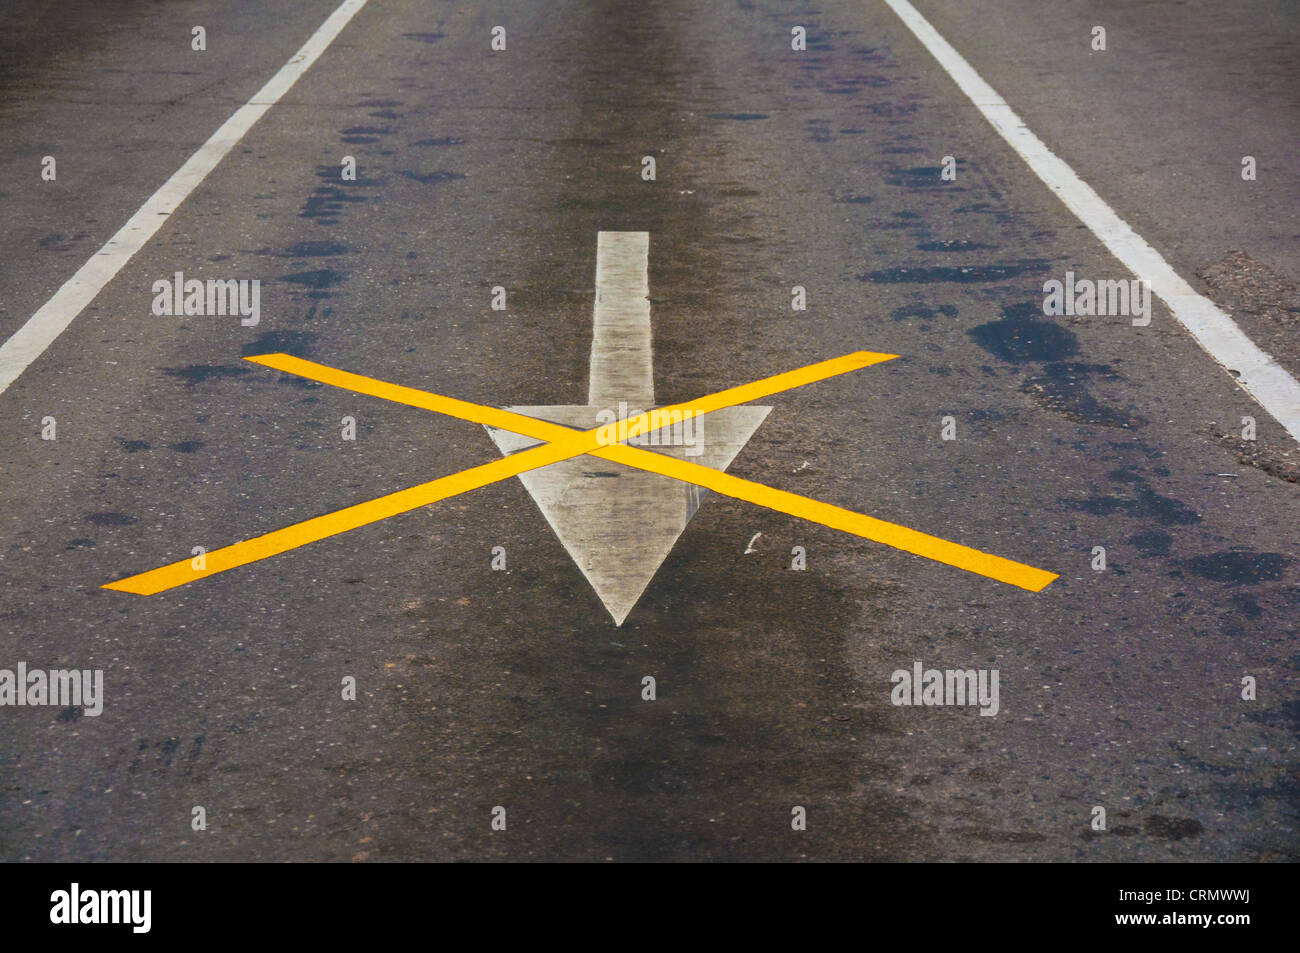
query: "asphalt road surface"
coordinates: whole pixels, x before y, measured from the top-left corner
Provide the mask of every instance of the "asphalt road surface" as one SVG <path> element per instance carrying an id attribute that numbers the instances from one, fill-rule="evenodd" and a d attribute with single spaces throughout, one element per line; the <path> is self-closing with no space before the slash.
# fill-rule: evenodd
<path id="1" fill-rule="evenodd" d="M 0 395 L 0 669 L 102 671 L 102 713 L 61 704 L 0 706 L 0 858 L 7 860 L 841 860 L 1253 861 L 1297 858 L 1296 701 L 1300 588 L 1296 438 L 1153 296 L 1147 326 L 1125 315 L 1044 314 L 1045 281 L 1138 279 L 1025 163 L 885 0 L 497 4 L 369 0 L 95 295 Z M 1283 0 L 1163 3 L 916 0 L 916 8 L 1043 140 L 1187 281 L 1294 375 L 1300 368 L 1300 189 L 1293 171 L 1300 130 L 1300 10 Z M 102 586 L 504 457 L 482 425 L 242 360 L 273 352 L 493 408 L 589 404 L 599 233 L 647 232 L 654 401 L 677 403 L 863 350 L 898 357 L 752 401 L 770 408 L 727 472 L 1059 575 L 1038 593 L 743 500 L 708 493 L 620 626 L 520 479 L 513 477 L 148 596 Z M 325 23 L 333 3 L 14 1 L 0 13 L 0 341 L 18 332 Z M 600 566 L 644 557 L 655 507 L 632 470 L 588 455 L 570 464 L 592 494 L 573 531 L 626 539 Z M 156 314 L 154 283 L 184 278 L 260 281 L 258 323 L 227 314 Z M 893 673 L 933 669 L 998 673 L 998 706 L 900 704 Z"/>

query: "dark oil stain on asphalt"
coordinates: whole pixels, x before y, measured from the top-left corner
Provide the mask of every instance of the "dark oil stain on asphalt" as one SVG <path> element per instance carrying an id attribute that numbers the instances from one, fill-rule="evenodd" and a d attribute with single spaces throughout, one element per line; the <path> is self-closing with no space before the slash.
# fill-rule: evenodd
<path id="1" fill-rule="evenodd" d="M 322 225 L 336 225 L 345 203 L 366 202 L 366 197 L 358 195 L 349 195 L 337 186 L 318 187 L 305 202 L 299 217 L 313 220 Z"/>
<path id="2" fill-rule="evenodd" d="M 1112 380 L 1121 379 L 1109 366 L 1064 362 L 1053 362 L 1046 365 L 1044 375 L 1027 378 L 1020 390 L 1048 409 L 1074 422 L 1125 429 L 1140 427 L 1147 423 L 1146 419 L 1134 414 L 1102 404 L 1093 395 L 1085 383 L 1090 376 L 1099 376 Z"/>
<path id="3" fill-rule="evenodd" d="M 1002 360 L 1014 364 L 1043 363 L 1042 373 L 1025 378 L 1020 390 L 1045 408 L 1075 422 L 1117 428 L 1131 429 L 1144 425 L 1147 420 L 1137 415 L 1105 405 L 1094 396 L 1088 386 L 1088 381 L 1096 376 L 1109 381 L 1121 379 L 1110 366 L 1065 361 L 1079 352 L 1078 339 L 1072 331 L 1042 317 L 1037 302 L 1026 302 L 1004 307 L 1002 319 L 972 328 L 966 333 L 982 348 Z"/>
<path id="4" fill-rule="evenodd" d="M 340 216 L 348 204 L 363 203 L 369 200 L 362 190 L 376 187 L 383 184 L 382 180 L 372 179 L 361 176 L 351 181 L 341 179 L 341 166 L 316 166 L 316 177 L 326 183 L 315 188 L 303 204 L 298 217 L 313 220 L 318 224 L 329 226 L 338 224 Z"/>
<path id="5" fill-rule="evenodd" d="M 1195 575 L 1218 582 L 1234 585 L 1257 585 L 1263 582 L 1280 579 L 1289 560 L 1283 554 L 1240 549 L 1223 551 L 1197 556 L 1185 561 L 1183 565 Z"/>
<path id="6" fill-rule="evenodd" d="M 944 266 L 915 268 L 897 267 L 857 275 L 858 280 L 889 284 L 950 282 L 966 284 L 1002 281 L 1028 274 L 1042 274 L 1048 269 L 1050 263 L 1041 259 L 1032 259 L 1013 264 L 996 265 Z"/>
<path id="7" fill-rule="evenodd" d="M 87 233 L 78 233 L 69 239 L 61 233 L 50 233 L 39 240 L 39 246 L 43 249 L 58 252 L 66 252 L 74 249 L 75 243 L 87 237 Z"/>
<path id="8" fill-rule="evenodd" d="M 1251 720 L 1267 725 L 1288 730 L 1293 734 L 1300 733 L 1300 700 L 1288 699 L 1275 707 L 1260 711 L 1249 712 L 1246 717 Z M 1289 791 L 1295 791 L 1300 785 L 1293 784 L 1288 786 Z M 1295 803 L 1295 798 L 1288 798 L 1289 803 Z"/>
<path id="9" fill-rule="evenodd" d="M 1077 338 L 1070 330 L 1055 323 L 1040 319 L 1038 306 L 1032 302 L 1004 307 L 1002 319 L 977 326 L 966 333 L 985 350 L 1004 361 L 1015 364 L 1060 361 L 1077 353 L 1079 348 Z"/>
<path id="10" fill-rule="evenodd" d="M 1124 467 L 1110 474 L 1115 481 L 1132 485 L 1134 489 L 1130 495 L 1093 496 L 1085 500 L 1061 499 L 1060 504 L 1064 507 L 1103 517 L 1123 512 L 1140 519 L 1153 521 L 1162 525 L 1189 525 L 1201 522 L 1201 516 L 1183 502 L 1159 493 L 1150 486 L 1147 480 L 1132 467 Z"/>
<path id="11" fill-rule="evenodd" d="M 213 365 L 189 365 L 181 368 L 162 368 L 163 372 L 168 375 L 185 381 L 188 387 L 211 381 L 243 376 L 250 372 L 250 368 L 243 366 Z"/>
<path id="12" fill-rule="evenodd" d="M 1131 825 L 1117 825 L 1104 832 L 1094 831 L 1089 828 L 1080 831 L 1080 837 L 1085 840 L 1092 840 L 1099 837 L 1110 836 L 1126 837 L 1136 835 L 1141 833 L 1141 829 Z"/>
<path id="13" fill-rule="evenodd" d="M 352 249 L 346 244 L 340 242 L 320 240 L 322 241 L 303 241 L 290 246 L 281 256 L 287 258 L 332 257 L 351 253 Z"/>
<path id="14" fill-rule="evenodd" d="M 337 286 L 347 280 L 348 274 L 337 269 L 323 268 L 283 275 L 277 280 L 284 283 L 302 286 L 307 290 L 302 293 L 309 298 L 322 299 L 331 297 L 331 293 L 327 289 Z"/>
<path id="15" fill-rule="evenodd" d="M 184 441 L 168 445 L 168 449 L 185 454 L 191 454 L 196 452 L 204 446 L 204 442 L 196 440 Z"/>
<path id="16" fill-rule="evenodd" d="M 340 284 L 348 278 L 347 273 L 335 269 L 323 268 L 283 275 L 278 280 L 282 282 L 320 289 Z"/>
<path id="17" fill-rule="evenodd" d="M 344 180 L 341 176 L 342 169 L 341 165 L 318 165 L 315 169 L 315 177 L 328 185 L 339 184 L 346 185 L 349 190 L 368 189 L 376 188 L 385 184 L 386 179 L 369 177 L 364 174 L 363 167 L 358 167 L 358 175 L 356 179 Z"/>
<path id="18" fill-rule="evenodd" d="M 290 330 L 279 330 L 260 333 L 254 341 L 241 346 L 240 357 L 246 357 L 272 353 L 290 353 L 300 357 L 305 357 L 319 335 L 313 332 Z"/>
<path id="19" fill-rule="evenodd" d="M 823 823 L 830 824 L 825 801 L 845 798 L 865 775 L 881 779 L 891 768 L 861 756 L 861 743 L 894 732 L 881 712 L 857 700 L 840 633 L 849 618 L 883 615 L 896 592 L 888 587 L 839 587 L 828 574 L 789 572 L 784 551 L 743 556 L 739 547 L 723 552 L 706 528 L 684 535 L 620 631 L 598 617 L 579 627 L 593 631 L 590 638 L 515 647 L 507 665 L 511 671 L 565 672 L 605 706 L 595 718 L 565 706 L 548 711 L 548 735 L 565 738 L 566 762 L 601 780 L 595 790 L 607 804 L 598 836 L 617 859 L 665 860 L 687 856 L 721 861 L 753 856 L 754 850 L 783 854 L 779 839 L 789 820 L 776 813 L 770 828 L 761 819 L 774 792 L 816 791 Z M 862 859 L 888 855 L 890 841 L 910 826 L 901 799 L 883 798 L 849 807 L 835 819 L 866 833 L 882 826 L 891 831 L 868 846 L 822 842 L 819 849 Z M 681 795 L 706 788 L 728 823 L 706 826 L 702 817 L 680 816 Z M 543 575 L 536 584 L 584 589 L 586 583 L 571 565 Z M 652 705 L 624 687 L 653 672 L 660 698 Z M 736 606 L 782 605 L 782 612 L 750 616 L 737 629 Z M 575 591 L 567 601 L 578 606 L 594 602 L 588 593 Z M 534 708 L 521 698 L 521 714 Z M 799 619 L 794 639 L 789 620 Z M 627 648 L 608 646 L 615 639 Z"/>
<path id="20" fill-rule="evenodd" d="M 896 321 L 904 321 L 911 318 L 932 319 L 938 317 L 952 318 L 957 316 L 959 310 L 953 305 L 941 305 L 933 308 L 922 305 L 908 305 L 897 308 L 891 312 L 891 318 Z"/>
<path id="21" fill-rule="evenodd" d="M 1143 826 L 1148 834 L 1174 841 L 1198 835 L 1204 832 L 1204 828 L 1200 821 L 1190 818 L 1172 818 L 1155 814 L 1146 819 Z"/>
<path id="22" fill-rule="evenodd" d="M 142 451 L 147 451 L 151 449 L 151 445 L 148 441 L 140 440 L 129 440 L 118 437 L 117 440 L 125 452 L 130 453 L 134 453 Z"/>
<path id="23" fill-rule="evenodd" d="M 1152 530 L 1133 536 L 1128 542 L 1137 549 L 1139 556 L 1145 558 L 1169 556 L 1173 538 L 1170 534 L 1157 530 Z"/>
<path id="24" fill-rule="evenodd" d="M 136 519 L 128 515 L 116 512 L 96 512 L 85 515 L 84 520 L 98 526 L 123 526 L 135 523 Z"/>
<path id="25" fill-rule="evenodd" d="M 1259 619 L 1264 613 L 1264 609 L 1259 604 L 1254 595 L 1246 594 L 1233 594 L 1230 599 L 1235 611 L 1249 619 Z"/>
<path id="26" fill-rule="evenodd" d="M 995 250 L 998 246 L 964 240 L 921 241 L 917 246 L 917 250 L 944 253 L 975 250 Z"/>
<path id="27" fill-rule="evenodd" d="M 948 192 L 965 191 L 965 187 L 953 181 L 945 181 L 942 176 L 943 166 L 906 168 L 893 168 L 885 175 L 885 181 L 891 185 L 916 190 L 926 191 L 941 188 Z M 966 159 L 956 158 L 955 165 L 959 172 L 966 164 Z M 959 174 L 957 182 L 965 181 Z"/>
<path id="28" fill-rule="evenodd" d="M 448 136 L 444 137 L 428 138 L 413 142 L 409 145 L 417 147 L 443 147 L 454 146 L 464 144 L 466 139 L 457 137 Z"/>
<path id="29" fill-rule="evenodd" d="M 900 211 L 891 213 L 891 221 L 877 221 L 871 224 L 871 230 L 880 231 L 913 231 L 919 238 L 929 233 L 928 227 L 920 215 L 910 211 Z M 867 280 L 867 276 L 859 275 L 857 280 Z"/>
<path id="30" fill-rule="evenodd" d="M 833 84 L 818 84 L 822 92 L 834 95 L 855 95 L 865 88 L 878 88 L 889 84 L 885 77 L 871 76 L 857 76 L 857 77 L 838 79 L 833 80 Z"/>
<path id="31" fill-rule="evenodd" d="M 412 170 L 401 170 L 399 174 L 422 184 L 434 184 L 466 178 L 466 174 L 446 171 L 436 171 L 423 173 Z"/>
<path id="32" fill-rule="evenodd" d="M 1002 225 L 1019 226 L 1018 217 L 1016 213 L 1007 210 L 1003 205 L 987 202 L 975 202 L 955 209 L 955 214 L 990 215 L 996 223 Z"/>
<path id="33" fill-rule="evenodd" d="M 770 118 L 766 115 L 757 113 L 710 113 L 707 118 L 718 120 L 732 120 L 741 121 L 764 120 Z"/>
<path id="34" fill-rule="evenodd" d="M 821 119 L 809 119 L 804 123 L 808 127 L 809 135 L 808 140 L 817 143 L 824 143 L 832 141 L 832 136 L 829 127 L 829 121 Z"/>

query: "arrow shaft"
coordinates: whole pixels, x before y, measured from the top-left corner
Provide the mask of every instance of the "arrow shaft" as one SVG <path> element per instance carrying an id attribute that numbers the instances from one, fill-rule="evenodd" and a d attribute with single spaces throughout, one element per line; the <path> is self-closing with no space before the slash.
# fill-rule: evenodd
<path id="1" fill-rule="evenodd" d="M 600 231 L 597 243 L 596 281 L 588 404 L 593 407 L 616 409 L 621 400 L 638 411 L 654 406 L 652 342 L 648 280 L 649 233 Z"/>

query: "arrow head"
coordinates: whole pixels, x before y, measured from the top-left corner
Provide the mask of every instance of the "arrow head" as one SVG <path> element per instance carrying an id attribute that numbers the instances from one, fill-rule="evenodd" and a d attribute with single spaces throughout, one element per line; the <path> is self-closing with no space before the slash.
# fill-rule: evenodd
<path id="1" fill-rule="evenodd" d="M 694 514 L 707 492 L 694 485 L 586 455 L 523 473 L 519 477 L 571 557 L 593 587 L 618 626 L 622 624 Z M 645 446 L 649 449 L 725 471 L 772 408 L 738 405 L 698 417 L 695 446 Z M 586 431 L 609 421 L 598 418 L 600 407 L 562 405 L 510 407 L 510 411 Z M 540 443 L 532 438 L 489 427 L 488 432 L 504 456 Z M 631 410 L 630 418 L 642 411 Z"/>

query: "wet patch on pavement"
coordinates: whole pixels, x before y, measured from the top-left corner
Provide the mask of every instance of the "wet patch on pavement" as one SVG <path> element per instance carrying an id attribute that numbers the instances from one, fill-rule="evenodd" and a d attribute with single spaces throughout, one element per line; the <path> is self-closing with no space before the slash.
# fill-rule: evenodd
<path id="1" fill-rule="evenodd" d="M 1261 553 L 1246 549 L 1233 549 L 1193 557 L 1182 564 L 1191 572 L 1200 577 L 1231 585 L 1254 585 L 1282 578 L 1283 571 L 1290 560 L 1282 554 L 1267 552 Z"/>
<path id="2" fill-rule="evenodd" d="M 1049 262 L 1041 259 L 1032 259 L 1013 264 L 923 267 L 919 268 L 897 267 L 857 275 L 858 280 L 889 284 L 915 284 L 945 282 L 968 284 L 1003 281 L 1031 274 L 1043 274 L 1049 269 Z"/>
<path id="3" fill-rule="evenodd" d="M 1110 380 L 1122 380 L 1109 366 L 1062 362 L 1053 362 L 1046 365 L 1044 374 L 1026 379 L 1020 390 L 1041 406 L 1073 422 L 1116 428 L 1129 429 L 1143 426 L 1149 421 L 1133 413 L 1108 406 L 1099 402 L 1085 384 L 1090 377 L 1097 376 Z"/>
<path id="4" fill-rule="evenodd" d="M 1061 361 L 1076 354 L 1079 349 L 1078 339 L 1072 331 L 1053 322 L 1042 319 L 1037 305 L 1032 302 L 1004 307 L 1002 319 L 977 326 L 966 333 L 985 350 L 1004 361 L 1015 364 Z"/>
<path id="5" fill-rule="evenodd" d="M 1202 517 L 1191 507 L 1179 500 L 1163 495 L 1152 488 L 1148 481 L 1132 467 L 1123 467 L 1111 473 L 1112 480 L 1130 486 L 1132 490 L 1128 494 L 1096 495 L 1083 500 L 1064 498 L 1059 501 L 1063 507 L 1088 513 L 1097 516 L 1108 516 L 1121 513 L 1167 526 L 1180 525 L 1189 525 L 1201 522 Z"/>
<path id="6" fill-rule="evenodd" d="M 244 376 L 250 372 L 250 368 L 243 366 L 217 365 L 199 365 L 195 364 L 177 368 L 163 368 L 162 371 L 169 376 L 182 380 L 190 387 L 211 381 Z"/>

